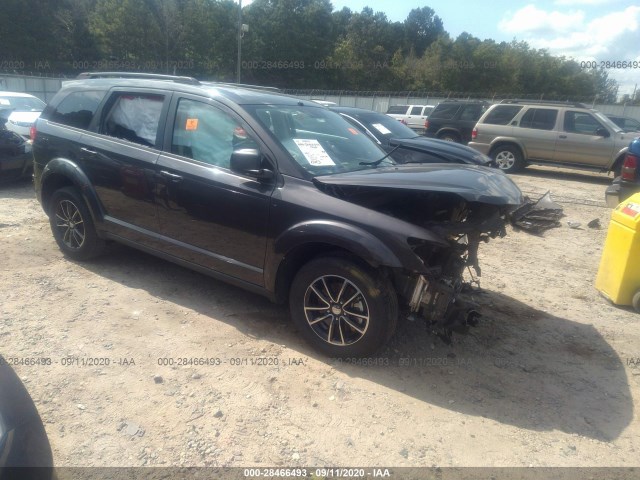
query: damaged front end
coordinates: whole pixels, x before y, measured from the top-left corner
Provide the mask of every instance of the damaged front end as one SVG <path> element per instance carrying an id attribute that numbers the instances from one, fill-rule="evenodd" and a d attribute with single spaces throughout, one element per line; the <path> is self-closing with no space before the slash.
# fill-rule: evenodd
<path id="1" fill-rule="evenodd" d="M 411 237 L 406 239 L 408 246 L 424 265 L 424 269 L 419 272 L 407 269 L 394 272 L 394 283 L 408 320 L 423 319 L 431 331 L 449 343 L 454 332 L 464 333 L 477 324 L 480 314 L 468 294 L 476 277 L 481 275 L 478 257 L 479 244 L 505 235 L 510 212 L 523 202 L 522 194 L 512 181 L 500 172 L 482 167 L 464 167 L 455 169 L 430 167 L 416 172 L 408 181 L 385 184 L 383 174 L 362 175 L 357 179 L 341 177 L 321 180 L 326 192 L 419 227 L 429 232 L 442 241 L 438 243 L 423 238 Z M 464 281 L 464 272 L 468 268 L 471 281 Z"/>
<path id="2" fill-rule="evenodd" d="M 451 342 L 452 333 L 466 333 L 470 327 L 477 325 L 480 314 L 477 307 L 468 294 L 472 289 L 472 283 L 478 283 L 474 276 L 481 276 L 481 270 L 478 260 L 478 250 L 481 243 L 506 234 L 508 208 L 492 205 L 462 202 L 449 209 L 441 210 L 441 215 L 450 215 L 449 219 L 438 222 L 427 222 L 422 225 L 446 240 L 449 246 L 445 247 L 427 242 L 414 242 L 412 248 L 415 254 L 420 257 L 427 268 L 427 273 L 409 275 L 407 281 L 403 282 L 404 288 L 403 297 L 407 299 L 408 315 L 409 320 L 424 319 L 431 330 L 447 343 Z M 468 268 L 471 281 L 465 281 L 463 272 Z"/>

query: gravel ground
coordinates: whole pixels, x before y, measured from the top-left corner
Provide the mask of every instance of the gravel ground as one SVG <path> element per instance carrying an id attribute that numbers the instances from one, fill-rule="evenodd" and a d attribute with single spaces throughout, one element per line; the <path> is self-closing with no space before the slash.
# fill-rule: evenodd
<path id="1" fill-rule="evenodd" d="M 480 247 L 481 289 L 475 296 L 484 317 L 470 335 L 456 337 L 450 347 L 428 333 L 421 323 L 404 322 L 386 349 L 366 365 L 335 361 L 316 354 L 296 334 L 285 309 L 262 298 L 128 248 L 114 246 L 107 255 L 88 263 L 72 263 L 61 256 L 30 183 L 0 185 L 0 280 L 4 297 L 0 303 L 0 354 L 6 358 L 51 358 L 51 365 L 12 365 L 32 396 L 44 422 L 57 466 L 600 466 L 638 466 L 640 378 L 639 314 L 610 305 L 593 287 L 611 213 L 602 200 L 609 180 L 605 175 L 534 168 L 512 178 L 533 198 L 549 190 L 566 211 L 563 226 L 538 236 L 510 229 L 507 236 Z M 588 229 L 586 224 L 597 217 L 604 228 Z M 581 222 L 581 229 L 568 228 L 566 221 Z"/>

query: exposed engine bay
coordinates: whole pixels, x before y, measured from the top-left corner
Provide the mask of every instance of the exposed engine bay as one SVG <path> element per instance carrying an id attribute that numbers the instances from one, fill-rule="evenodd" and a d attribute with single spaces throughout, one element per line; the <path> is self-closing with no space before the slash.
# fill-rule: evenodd
<path id="1" fill-rule="evenodd" d="M 428 328 L 445 342 L 450 343 L 453 333 L 466 333 L 471 326 L 477 325 L 480 314 L 475 303 L 466 295 L 480 282 L 474 277 L 482 275 L 478 259 L 478 250 L 481 243 L 505 235 L 510 212 L 520 204 L 521 198 L 517 196 L 501 201 L 478 201 L 477 195 L 469 200 L 459 193 L 411 189 L 388 188 L 359 185 L 325 185 L 324 190 L 334 196 L 424 228 L 443 240 L 448 246 L 418 239 L 408 239 L 412 250 L 422 261 L 427 269 L 423 273 L 407 272 L 396 272 L 393 280 L 404 309 L 404 314 L 411 322 L 419 318 L 425 321 Z M 464 270 L 469 269 L 471 281 L 464 281 Z"/>

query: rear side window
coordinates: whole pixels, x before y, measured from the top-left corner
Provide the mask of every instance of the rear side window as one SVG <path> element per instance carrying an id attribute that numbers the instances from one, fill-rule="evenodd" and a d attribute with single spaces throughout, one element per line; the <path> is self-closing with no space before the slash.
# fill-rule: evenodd
<path id="1" fill-rule="evenodd" d="M 491 110 L 483 121 L 484 124 L 501 125 L 508 125 L 516 115 L 522 108 L 522 106 L 500 105 L 495 107 Z"/>
<path id="2" fill-rule="evenodd" d="M 430 115 L 430 118 L 449 119 L 453 118 L 460 108 L 461 106 L 458 104 L 439 104 Z"/>
<path id="3" fill-rule="evenodd" d="M 70 93 L 67 97 L 63 99 L 53 111 L 49 117 L 49 121 L 69 126 L 86 130 L 89 126 L 98 107 L 105 95 L 105 91 L 80 91 Z"/>
<path id="4" fill-rule="evenodd" d="M 407 110 L 408 107 L 405 105 L 398 105 L 394 106 L 390 106 L 387 111 L 387 114 L 405 114 Z"/>
<path id="5" fill-rule="evenodd" d="M 413 115 L 421 115 L 423 107 L 419 106 L 415 106 L 413 107 L 412 108 L 410 114 Z"/>
<path id="6" fill-rule="evenodd" d="M 469 105 L 465 106 L 463 111 L 460 116 L 460 120 L 475 121 L 479 119 L 482 114 L 484 110 L 484 106 L 480 104 L 475 105 Z"/>
<path id="7" fill-rule="evenodd" d="M 530 108 L 523 116 L 520 121 L 520 127 L 544 130 L 552 130 L 556 123 L 558 111 L 553 109 Z"/>
<path id="8" fill-rule="evenodd" d="M 118 94 L 107 116 L 102 132 L 110 136 L 147 146 L 155 146 L 159 122 L 164 100 L 164 95 L 133 93 L 135 94 Z"/>

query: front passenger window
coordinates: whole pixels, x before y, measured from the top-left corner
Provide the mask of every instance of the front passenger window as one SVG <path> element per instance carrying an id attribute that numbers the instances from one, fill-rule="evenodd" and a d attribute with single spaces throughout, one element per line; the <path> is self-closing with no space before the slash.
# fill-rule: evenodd
<path id="1" fill-rule="evenodd" d="M 229 114 L 211 105 L 204 103 L 187 99 L 180 99 L 178 106 L 173 131 L 171 152 L 195 160 L 224 168 L 229 169 L 231 155 L 235 148 L 257 148 L 257 144 L 249 137 L 244 127 Z"/>
<path id="2" fill-rule="evenodd" d="M 592 115 L 583 112 L 565 111 L 564 128 L 566 132 L 590 135 L 597 135 L 597 129 L 604 128 Z"/>

